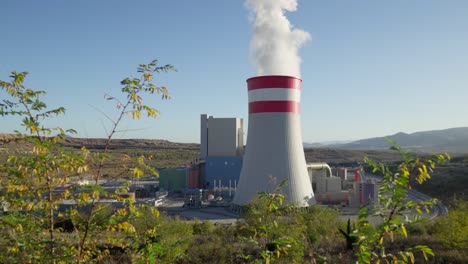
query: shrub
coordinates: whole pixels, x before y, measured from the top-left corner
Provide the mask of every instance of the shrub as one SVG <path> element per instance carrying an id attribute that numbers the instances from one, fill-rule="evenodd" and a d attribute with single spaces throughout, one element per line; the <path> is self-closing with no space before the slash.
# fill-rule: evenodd
<path id="1" fill-rule="evenodd" d="M 431 233 L 435 234 L 438 239 L 444 244 L 446 248 L 450 249 L 463 251 L 468 253 L 468 201 L 458 200 L 453 202 L 454 205 L 452 207 L 446 215 L 437 219 L 433 226 Z"/>

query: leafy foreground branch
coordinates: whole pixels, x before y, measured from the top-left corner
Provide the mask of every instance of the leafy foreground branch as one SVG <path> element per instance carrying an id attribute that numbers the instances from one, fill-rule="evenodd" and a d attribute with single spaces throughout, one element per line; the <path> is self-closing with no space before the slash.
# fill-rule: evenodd
<path id="1" fill-rule="evenodd" d="M 420 222 L 423 209 L 427 214 L 438 200 L 434 199 L 428 201 L 416 202 L 408 199 L 408 194 L 411 189 L 412 184 L 421 184 L 430 179 L 430 175 L 437 164 L 450 159 L 450 155 L 437 155 L 427 159 L 417 158 L 407 150 L 403 150 L 392 141 L 388 140 L 393 145 L 391 149 L 399 152 L 402 157 L 402 162 L 397 166 L 390 167 L 382 163 L 377 163 L 367 158 L 365 159 L 371 168 L 373 173 L 378 173 L 382 175 L 382 181 L 379 188 L 378 193 L 380 205 L 372 208 L 364 207 L 359 211 L 359 216 L 356 230 L 351 234 L 350 239 L 354 238 L 354 244 L 357 248 L 356 258 L 359 263 L 415 263 L 415 257 L 414 253 L 418 252 L 422 254 L 423 258 L 427 261 L 429 256 L 435 256 L 431 248 L 425 245 L 410 246 L 396 253 L 391 253 L 386 251 L 386 245 L 395 241 L 396 236 L 408 237 L 407 225 Z M 370 218 L 378 219 L 380 223 L 376 228 L 370 223 Z M 408 217 L 408 214 L 413 214 L 413 217 Z"/>
<path id="2" fill-rule="evenodd" d="M 1 181 L 1 204 L 8 208 L 9 214 L 0 218 L 0 237 L 4 253 L 0 257 L 0 263 L 64 263 L 75 262 L 79 263 L 95 261 L 103 258 L 110 250 L 97 246 L 100 244 L 121 245 L 129 243 L 123 234 L 127 234 L 139 241 L 131 221 L 141 216 L 140 209 L 129 199 L 122 199 L 117 192 L 126 192 L 129 186 L 123 186 L 116 192 L 108 192 L 98 185 L 102 177 L 102 169 L 111 156 L 108 149 L 122 119 L 129 116 L 133 119 L 140 119 L 143 112 L 149 117 L 156 117 L 159 112 L 143 102 L 144 94 L 160 94 L 164 100 L 170 97 L 167 88 L 153 84 L 153 74 L 176 70 L 172 65 L 158 66 L 156 59 L 148 64 L 141 64 L 137 69 L 140 77 L 130 77 L 123 80 L 121 90 L 125 97 L 122 101 L 116 97 L 106 96 L 107 100 L 115 101 L 119 112 L 117 119 L 111 120 L 111 127 L 104 150 L 100 152 L 90 153 L 85 147 L 78 152 L 70 151 L 61 147 L 60 142 L 75 131 L 70 129 L 66 130 L 60 127 L 45 127 L 46 120 L 65 113 L 64 107 L 49 110 L 41 98 L 46 92 L 25 88 L 24 81 L 28 72 L 11 72 L 10 81 L 0 81 L 0 86 L 11 98 L 0 101 L 0 116 L 20 116 L 26 133 L 17 132 L 18 140 L 27 141 L 33 146 L 31 152 L 9 156 L 6 164 L 0 165 Z M 158 173 L 144 164 L 145 157 L 138 157 L 131 168 L 128 159 L 122 161 L 123 175 L 131 172 L 134 177 L 141 177 L 145 172 Z M 79 187 L 75 184 L 83 179 L 83 174 L 91 167 L 95 168 L 96 174 L 92 175 L 92 184 Z M 117 199 L 122 202 L 123 208 L 115 210 L 107 204 L 98 203 L 101 197 Z M 99 217 L 104 212 L 111 210 L 106 220 Z M 63 233 L 64 229 L 71 229 L 69 234 Z M 71 228 L 63 228 L 66 222 Z M 140 250 L 141 245 L 132 249 Z"/>

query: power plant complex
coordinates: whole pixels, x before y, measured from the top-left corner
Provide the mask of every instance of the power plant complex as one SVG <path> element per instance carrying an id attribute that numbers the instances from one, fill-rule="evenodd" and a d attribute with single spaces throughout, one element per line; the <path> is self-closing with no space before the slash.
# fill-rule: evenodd
<path id="1" fill-rule="evenodd" d="M 159 188 L 168 191 L 184 192 L 184 206 L 197 207 L 208 205 L 228 206 L 236 211 L 256 198 L 259 192 L 273 192 L 282 183 L 281 191 L 287 204 L 302 208 L 319 203 L 338 204 L 345 206 L 359 206 L 377 201 L 376 183 L 366 178 L 360 168 L 347 168 L 343 171 L 333 170 L 327 163 L 306 163 L 301 131 L 301 116 L 300 112 L 302 81 L 299 77 L 301 60 L 299 50 L 310 38 L 310 34 L 302 30 L 294 28 L 285 15 L 285 12 L 295 12 L 297 1 L 254 1 L 246 1 L 246 7 L 250 10 L 253 32 L 250 47 L 252 61 L 258 76 L 247 79 L 248 105 L 248 135 L 244 142 L 244 121 L 240 118 L 220 118 L 202 114 L 200 120 L 200 155 L 187 167 L 160 169 Z M 348 178 L 347 169 L 356 174 Z"/>
<path id="2" fill-rule="evenodd" d="M 317 204 L 356 208 L 363 206 L 372 206 L 378 203 L 378 186 L 374 178 L 366 176 L 362 168 L 332 168 L 326 163 L 306 163 L 301 132 L 300 105 L 302 80 L 292 76 L 269 75 L 247 79 L 249 121 L 246 145 L 244 145 L 244 120 L 240 118 L 222 118 L 200 114 L 200 150 L 199 157 L 193 160 L 189 166 L 159 169 L 159 178 L 149 176 L 132 180 L 129 193 L 120 194 L 127 198 L 138 199 L 138 203 L 147 203 L 171 211 L 172 206 L 194 208 L 217 207 L 229 207 L 230 218 L 236 218 L 245 206 L 258 197 L 258 192 L 273 192 L 281 182 L 287 182 L 281 189 L 286 203 L 302 208 Z M 102 183 L 103 188 L 114 192 L 120 185 L 119 180 Z M 120 201 L 107 199 L 99 202 L 111 203 L 116 209 L 125 205 Z M 63 211 L 74 205 L 74 200 L 61 204 Z M 198 214 L 204 210 L 188 210 Z M 218 210 L 217 214 L 226 215 Z M 89 184 L 89 181 L 77 184 Z"/>
<path id="3" fill-rule="evenodd" d="M 356 207 L 377 202 L 377 186 L 374 180 L 366 179 L 361 168 L 331 168 L 327 163 L 307 163 L 305 158 L 301 132 L 300 115 L 300 100 L 302 80 L 291 76 L 272 75 L 255 77 L 247 80 L 249 116 L 247 142 L 244 150 L 244 123 L 242 118 L 218 118 L 202 114 L 200 120 L 200 156 L 188 167 L 164 169 L 160 171 L 160 188 L 169 191 L 184 191 L 188 206 L 200 207 L 203 203 L 228 205 L 235 210 L 255 199 L 260 191 L 272 192 L 282 182 L 286 180 L 287 184 L 280 190 L 285 195 L 287 203 L 300 207 L 307 207 L 317 203 Z"/>

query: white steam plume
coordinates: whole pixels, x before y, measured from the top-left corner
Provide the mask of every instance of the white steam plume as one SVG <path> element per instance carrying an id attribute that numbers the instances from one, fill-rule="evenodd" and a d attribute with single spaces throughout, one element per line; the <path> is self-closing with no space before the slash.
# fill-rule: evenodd
<path id="1" fill-rule="evenodd" d="M 252 21 L 254 28 L 254 34 L 250 44 L 251 59 L 257 71 L 257 75 L 286 75 L 300 77 L 300 67 L 301 59 L 298 54 L 299 49 L 304 43 L 310 39 L 310 34 L 302 30 L 294 29 L 284 14 L 285 11 L 294 12 L 297 8 L 297 0 L 246 0 L 246 5 L 252 13 Z"/>

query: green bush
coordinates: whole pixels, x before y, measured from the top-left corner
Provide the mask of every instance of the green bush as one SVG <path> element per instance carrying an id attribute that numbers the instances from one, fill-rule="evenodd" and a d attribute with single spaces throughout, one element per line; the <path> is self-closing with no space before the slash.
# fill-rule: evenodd
<path id="1" fill-rule="evenodd" d="M 192 226 L 194 235 L 204 235 L 209 234 L 214 232 L 214 227 L 213 223 L 209 222 L 201 222 L 197 219 L 196 219 Z"/>
<path id="2" fill-rule="evenodd" d="M 301 212 L 300 217 L 300 223 L 305 226 L 305 230 L 307 239 L 311 246 L 316 247 L 321 241 L 328 240 L 334 240 L 341 239 L 341 237 L 338 233 L 339 227 L 344 225 L 339 212 L 335 210 L 323 207 L 318 205 L 315 205 L 308 208 L 308 210 Z"/>
<path id="3" fill-rule="evenodd" d="M 135 235 L 132 237 L 131 246 L 136 255 L 137 263 L 162 263 L 175 263 L 182 258 L 192 239 L 193 235 L 192 225 L 188 222 L 160 213 L 154 208 L 143 206 L 139 211 L 139 215 L 130 221 L 135 228 Z"/>
<path id="4" fill-rule="evenodd" d="M 244 263 L 242 256 L 244 254 L 249 254 L 253 253 L 252 245 L 243 241 L 238 239 L 236 227 L 221 225 L 214 226 L 210 223 L 203 223 L 195 225 L 205 227 L 197 230 L 185 254 L 183 260 L 179 263 L 191 263 L 195 264 L 200 263 L 224 263 L 228 264 L 233 263 Z"/>
<path id="5" fill-rule="evenodd" d="M 433 226 L 432 233 L 444 244 L 446 248 L 468 252 L 468 201 L 457 200 L 453 203 L 453 207 L 449 210 L 448 214 L 444 216 L 437 219 Z"/>

